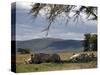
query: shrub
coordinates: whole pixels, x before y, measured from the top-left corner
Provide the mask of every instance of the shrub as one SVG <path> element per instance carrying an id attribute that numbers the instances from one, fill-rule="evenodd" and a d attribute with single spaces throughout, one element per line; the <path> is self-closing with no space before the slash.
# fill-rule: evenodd
<path id="1" fill-rule="evenodd" d="M 31 50 L 26 48 L 24 49 L 22 48 L 18 48 L 18 52 L 22 54 L 28 54 L 32 51 Z"/>

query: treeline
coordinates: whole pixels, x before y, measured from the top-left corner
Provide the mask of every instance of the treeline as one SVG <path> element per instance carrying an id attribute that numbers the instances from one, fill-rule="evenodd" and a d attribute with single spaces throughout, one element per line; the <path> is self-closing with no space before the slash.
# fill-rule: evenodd
<path id="1" fill-rule="evenodd" d="M 83 45 L 84 47 L 84 51 L 97 51 L 97 34 L 92 34 L 89 33 L 84 35 L 85 36 Z"/>
<path id="2" fill-rule="evenodd" d="M 31 52 L 31 50 L 27 48 L 18 48 L 18 51 L 16 51 L 22 54 L 30 54 Z"/>

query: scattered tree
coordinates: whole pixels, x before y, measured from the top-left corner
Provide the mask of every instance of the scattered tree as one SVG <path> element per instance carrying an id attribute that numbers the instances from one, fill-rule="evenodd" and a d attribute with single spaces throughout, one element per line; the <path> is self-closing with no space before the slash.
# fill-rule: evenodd
<path id="1" fill-rule="evenodd" d="M 84 51 L 88 51 L 90 48 L 90 39 L 91 35 L 89 34 L 85 34 L 84 37 L 85 35 L 84 44 L 83 42 L 84 47 Z"/>
<path id="2" fill-rule="evenodd" d="M 84 51 L 97 51 L 97 35 L 95 34 L 87 34 L 83 35 L 85 36 L 83 45 L 84 47 Z"/>
<path id="3" fill-rule="evenodd" d="M 28 49 L 18 48 L 18 52 L 22 54 L 29 54 L 31 51 L 32 50 Z"/>
<path id="4" fill-rule="evenodd" d="M 97 35 L 95 33 L 94 35 L 92 35 L 90 40 L 91 42 L 91 46 L 92 44 L 91 49 L 91 50 L 96 51 L 97 51 Z"/>

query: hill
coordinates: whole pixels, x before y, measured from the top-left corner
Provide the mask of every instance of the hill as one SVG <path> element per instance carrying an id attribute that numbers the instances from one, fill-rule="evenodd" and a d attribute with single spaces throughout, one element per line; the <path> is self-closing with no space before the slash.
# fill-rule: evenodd
<path id="1" fill-rule="evenodd" d="M 81 40 L 65 40 L 61 39 L 49 38 L 41 38 L 39 39 L 35 39 L 23 41 L 18 41 L 16 42 L 16 46 L 17 50 L 19 48 L 28 48 L 32 50 L 34 52 L 39 52 L 37 51 L 42 52 L 40 51 L 44 52 L 43 51 L 45 52 L 50 50 L 51 51 L 61 51 L 65 50 L 63 51 L 68 50 L 73 50 L 71 51 L 76 50 L 81 50 L 82 49 L 82 45 L 83 41 Z"/>

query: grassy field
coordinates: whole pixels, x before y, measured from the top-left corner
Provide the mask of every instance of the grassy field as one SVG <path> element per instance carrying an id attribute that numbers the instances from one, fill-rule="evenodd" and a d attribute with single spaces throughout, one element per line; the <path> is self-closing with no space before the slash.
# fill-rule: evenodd
<path id="1" fill-rule="evenodd" d="M 17 62 L 16 67 L 16 71 L 17 73 L 24 72 L 34 72 L 45 71 L 49 71 L 64 70 L 79 69 L 85 69 L 92 68 L 96 68 L 97 66 L 97 61 L 93 61 L 85 63 L 71 63 L 67 62 L 59 63 L 48 63 L 34 64 L 23 64 L 23 62 L 24 58 L 28 58 L 31 56 L 28 54 L 17 54 L 16 59 L 16 64 Z M 70 56 L 73 56 L 71 55 L 75 52 L 62 52 L 58 53 L 63 61 L 67 60 Z M 95 55 L 96 57 L 97 53 L 95 52 L 93 52 Z M 90 53 L 89 51 L 88 53 Z"/>

